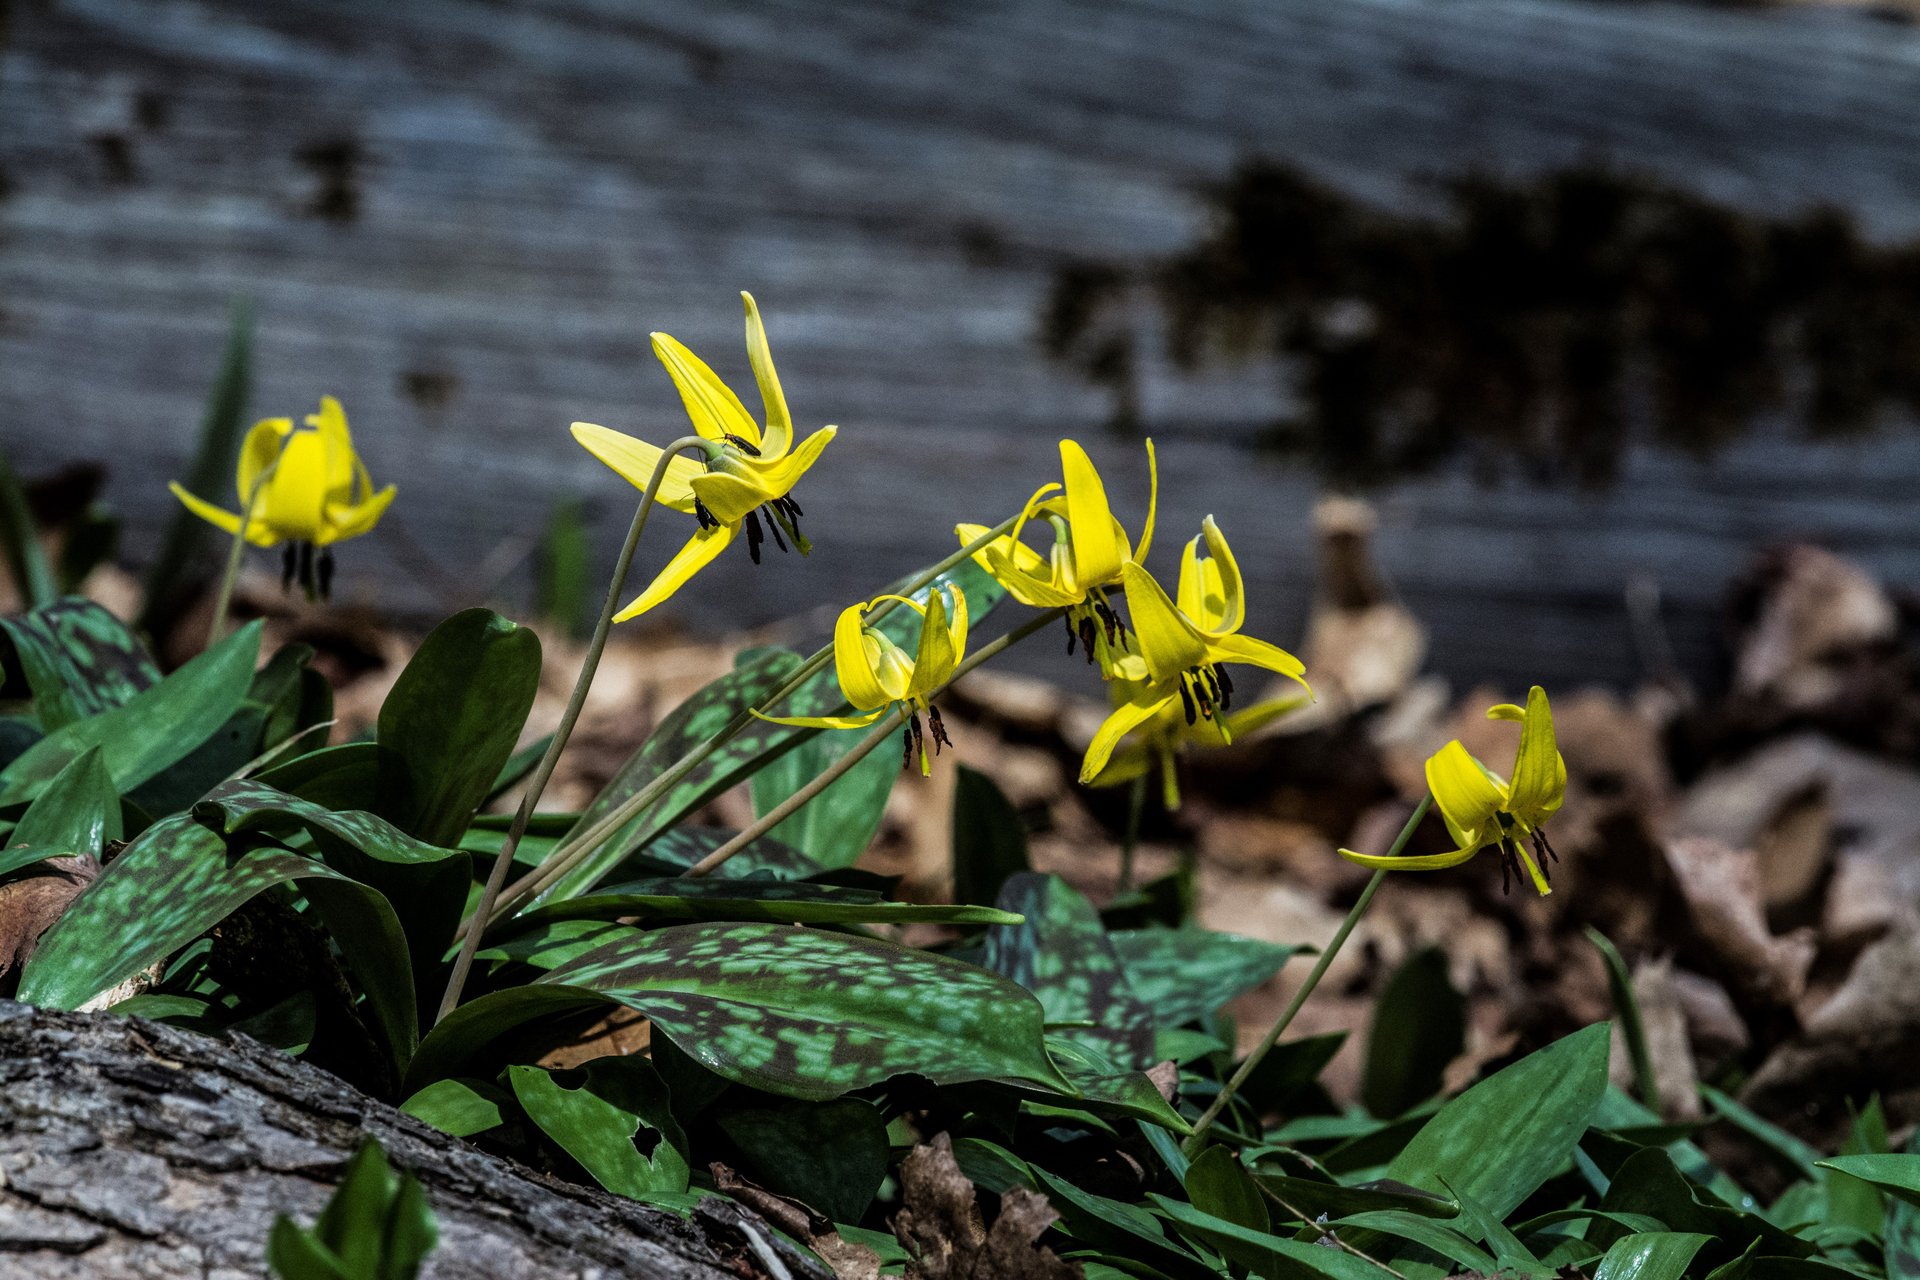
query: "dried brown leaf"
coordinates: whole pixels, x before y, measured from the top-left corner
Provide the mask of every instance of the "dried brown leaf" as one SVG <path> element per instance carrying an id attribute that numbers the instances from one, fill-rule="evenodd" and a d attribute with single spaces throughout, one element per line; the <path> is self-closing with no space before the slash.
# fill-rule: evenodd
<path id="1" fill-rule="evenodd" d="M 1077 1280 L 1082 1270 L 1036 1242 L 1058 1216 L 1042 1195 L 1020 1187 L 1003 1195 L 1000 1211 L 990 1230 L 984 1227 L 974 1187 L 957 1166 L 948 1135 L 942 1134 L 913 1150 L 900 1166 L 904 1205 L 894 1220 L 895 1233 L 914 1257 L 906 1269 L 907 1280 Z"/>
<path id="2" fill-rule="evenodd" d="M 40 938 L 79 893 L 99 874 L 99 864 L 89 856 L 49 858 L 26 869 L 22 875 L 0 886 L 0 978 L 10 978 L 30 959 Z"/>

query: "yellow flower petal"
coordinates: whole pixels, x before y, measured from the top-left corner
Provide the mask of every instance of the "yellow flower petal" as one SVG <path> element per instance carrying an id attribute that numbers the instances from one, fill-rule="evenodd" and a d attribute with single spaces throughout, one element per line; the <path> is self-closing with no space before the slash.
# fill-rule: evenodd
<path id="1" fill-rule="evenodd" d="M 353 483 L 354 452 L 347 420 L 340 402 L 332 396 L 322 396 L 319 412 L 305 417 L 305 424 L 314 429 L 320 439 L 325 490 L 331 495 L 348 491 Z"/>
<path id="2" fill-rule="evenodd" d="M 1147 559 L 1155 529 L 1157 510 L 1157 499 L 1158 481 L 1156 452 L 1152 439 L 1148 438 L 1145 443 L 1149 466 L 1150 486 L 1148 510 L 1137 547 L 1128 558 L 1144 563 Z"/>
<path id="3" fill-rule="evenodd" d="M 1309 694 L 1304 693 L 1287 697 L 1273 699 L 1232 713 L 1225 718 L 1224 725 L 1229 735 L 1238 736 L 1254 732 L 1272 722 L 1310 703 L 1313 697 Z"/>
<path id="4" fill-rule="evenodd" d="M 645 613 L 667 599 L 725 549 L 738 533 L 737 526 L 722 525 L 698 531 L 660 572 L 643 592 L 614 618 L 615 622 L 626 621 Z"/>
<path id="5" fill-rule="evenodd" d="M 1209 661 L 1257 666 L 1293 679 L 1311 692 L 1304 675 L 1304 664 L 1294 655 L 1267 642 L 1244 635 L 1230 634 L 1212 638 L 1206 642 Z"/>
<path id="6" fill-rule="evenodd" d="M 1238 632 L 1245 620 L 1244 589 L 1242 577 L 1228 542 L 1210 514 L 1203 520 L 1202 533 L 1209 553 L 1207 594 L 1210 616 L 1215 620 L 1199 623 L 1205 628 L 1218 633 Z"/>
<path id="7" fill-rule="evenodd" d="M 1496 838 L 1493 826 L 1496 813 L 1506 802 L 1505 793 L 1490 779 L 1482 766 L 1456 738 L 1427 760 L 1425 770 L 1428 786 L 1450 830 L 1462 845 L 1477 849 Z"/>
<path id="8" fill-rule="evenodd" d="M 1061 440 L 1060 448 L 1073 553 L 1074 586 L 1083 592 L 1118 578 L 1125 555 L 1115 531 L 1116 525 L 1098 473 L 1082 447 L 1072 440 Z"/>
<path id="9" fill-rule="evenodd" d="M 253 511 L 256 519 L 270 526 L 279 537 L 295 541 L 318 541 L 323 529 L 326 505 L 334 491 L 345 492 L 351 482 L 351 456 L 340 459 L 343 467 L 335 463 L 329 437 L 316 430 L 295 430 L 285 438 L 271 478 L 265 484 Z M 344 477 L 338 484 L 333 483 L 332 474 L 342 470 Z"/>
<path id="10" fill-rule="evenodd" d="M 772 360 L 759 310 L 751 294 L 743 291 L 741 295 L 746 313 L 746 341 L 750 360 L 763 403 L 765 416 L 765 433 L 760 443 L 763 457 L 773 461 L 785 455 L 792 443 L 792 420 Z"/>
<path id="11" fill-rule="evenodd" d="M 1021 604 L 1034 608 L 1050 608 L 1067 607 L 1084 600 L 1084 594 L 1061 589 L 1046 561 L 1030 548 L 1020 543 L 1010 543 L 1011 552 L 1020 558 L 1018 563 L 1010 561 L 996 543 L 982 553 L 986 561 L 983 567 Z M 1032 565 L 1037 561 L 1040 567 L 1034 570 L 1024 569 L 1022 565 Z"/>
<path id="12" fill-rule="evenodd" d="M 571 425 L 571 434 L 581 446 L 635 487 L 644 491 L 663 451 L 657 447 L 624 433 L 591 423 L 576 422 Z M 701 463 L 684 455 L 676 455 L 670 463 L 656 496 L 657 501 L 686 514 L 693 514 L 694 508 L 690 480 L 705 473 Z"/>
<path id="13" fill-rule="evenodd" d="M 1078 778 L 1084 784 L 1103 771 L 1121 740 L 1126 734 L 1152 719 L 1159 710 L 1178 696 L 1172 685 L 1151 687 L 1140 699 L 1116 707 L 1098 729 L 1084 756 Z"/>
<path id="14" fill-rule="evenodd" d="M 884 705 L 864 714 L 851 716 L 783 717 L 765 715 L 755 709 L 752 713 L 756 718 L 772 723 L 790 726 L 830 729 L 853 729 L 867 727 L 889 712 L 890 707 Z"/>
<path id="15" fill-rule="evenodd" d="M 390 504 L 396 493 L 395 486 L 389 485 L 358 504 L 328 503 L 325 526 L 316 542 L 323 546 L 362 535 L 372 529 Z"/>
<path id="16" fill-rule="evenodd" d="M 943 592 L 937 589 L 929 592 L 924 612 L 913 672 L 905 696 L 909 698 L 924 697 L 945 682 L 951 675 L 958 659 L 950 626 Z"/>
<path id="17" fill-rule="evenodd" d="M 236 480 L 236 487 L 240 505 L 245 506 L 259 477 L 278 457 L 282 440 L 294 429 L 290 418 L 277 418 L 260 420 L 249 431 L 243 442 L 238 461 Z"/>
<path id="18" fill-rule="evenodd" d="M 861 710 L 883 707 L 893 701 L 896 694 L 883 686 L 878 676 L 863 620 L 869 604 L 861 603 L 844 608 L 836 620 L 833 644 L 836 674 L 843 695 L 851 706 Z"/>
<path id="19" fill-rule="evenodd" d="M 169 489 L 192 513 L 231 535 L 239 529 L 241 517 L 193 495 L 177 482 L 169 481 Z M 262 522 L 256 519 L 249 528 L 247 540 L 254 545 L 265 547 L 276 545 L 279 540 Z"/>
<path id="20" fill-rule="evenodd" d="M 1476 847 L 1464 848 L 1442 854 L 1410 856 L 1392 856 L 1363 854 L 1342 848 L 1337 850 L 1339 856 L 1351 862 L 1371 868 L 1398 871 L 1422 871 L 1444 869 L 1460 865 L 1472 858 L 1480 849 Z"/>
<path id="21" fill-rule="evenodd" d="M 1209 662 L 1206 646 L 1190 622 L 1181 616 L 1158 583 L 1139 565 L 1130 561 L 1123 566 L 1123 578 L 1130 615 L 1150 677 L 1156 682 L 1169 679 L 1184 671 Z"/>
<path id="22" fill-rule="evenodd" d="M 1112 754 L 1106 765 L 1093 777 L 1084 780 L 1085 785 L 1095 788 L 1106 788 L 1132 781 L 1149 771 L 1158 754 L 1148 741 L 1141 740 L 1127 743 Z"/>
<path id="23" fill-rule="evenodd" d="M 1564 762 L 1558 751 L 1550 707 L 1544 690 L 1536 685 L 1531 688 L 1522 722 L 1522 734 L 1508 796 L 1507 809 L 1531 828 L 1537 828 L 1563 804 L 1567 778 Z"/>
<path id="24" fill-rule="evenodd" d="M 756 448 L 761 445 L 761 434 L 758 426 L 732 391 L 705 363 L 676 339 L 662 332 L 651 334 L 653 351 L 668 370 L 697 433 L 708 439 L 719 440 L 730 434 L 740 437 Z"/>

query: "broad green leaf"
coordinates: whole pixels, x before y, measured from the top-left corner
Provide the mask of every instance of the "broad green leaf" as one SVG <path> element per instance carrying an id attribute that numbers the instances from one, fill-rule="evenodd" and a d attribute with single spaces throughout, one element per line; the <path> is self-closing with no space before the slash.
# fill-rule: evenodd
<path id="1" fill-rule="evenodd" d="M 1440 1092 L 1445 1068 L 1465 1047 L 1466 1009 L 1464 999 L 1450 982 L 1446 952 L 1436 946 L 1415 952 L 1395 970 L 1377 1000 L 1372 1015 L 1360 1096 L 1369 1111 L 1383 1118 L 1395 1117 Z"/>
<path id="2" fill-rule="evenodd" d="M 632 927 L 598 920 L 581 920 L 554 920 L 537 924 L 523 932 L 482 948 L 476 954 L 477 960 L 512 960 L 546 971 L 613 941 L 640 932 Z M 449 950 L 457 950 L 456 944 Z"/>
<path id="3" fill-rule="evenodd" d="M 1030 1095 L 1041 1094 L 1051 1106 L 1050 1113 L 1071 1113 L 1120 1115 L 1184 1135 L 1192 1132 L 1191 1124 L 1169 1103 L 1145 1072 L 1125 1070 L 1082 1043 L 1050 1033 L 1045 1040 L 1051 1057 L 1072 1084 L 1078 1096 L 1070 1101 L 1042 1094 L 1031 1086 L 1013 1086 Z"/>
<path id="4" fill-rule="evenodd" d="M 373 796 L 380 770 L 379 747 L 370 740 L 323 747 L 273 764 L 257 773 L 252 780 L 329 809 L 341 810 L 358 808 Z"/>
<path id="5" fill-rule="evenodd" d="M 1177 1280 L 1217 1280 L 1220 1272 L 1192 1250 L 1167 1234 L 1161 1218 L 1141 1206 L 1096 1195 L 1034 1164 L 1028 1169 L 1061 1217 L 1058 1227 L 1071 1238 L 1094 1245 L 1119 1258 L 1142 1262 Z"/>
<path id="6" fill-rule="evenodd" d="M 605 1056 L 586 1063 L 577 1088 L 564 1084 L 540 1067 L 520 1066 L 509 1068 L 508 1079 L 516 1098 L 528 1118 L 580 1164 L 602 1186 L 613 1193 L 641 1200 L 688 1191 L 690 1170 L 686 1155 L 686 1138 L 671 1113 L 667 1089 L 650 1063 L 640 1057 Z M 647 1152 L 635 1144 L 637 1136 L 646 1140 Z"/>
<path id="7" fill-rule="evenodd" d="M 398 827 L 430 845 L 455 847 L 515 747 L 538 687 L 542 654 L 536 634 L 487 609 L 468 609 L 442 622 L 422 643 L 386 698 L 377 723 L 380 764 L 374 809 Z"/>
<path id="8" fill-rule="evenodd" d="M 665 878 L 602 886 L 587 895 L 551 904 L 517 918 L 526 923 L 585 918 L 611 920 L 633 917 L 653 919 L 760 921 L 795 924 L 893 923 L 946 923 L 984 925 L 1017 924 L 1019 917 L 995 909 L 967 906 L 888 902 L 872 891 L 809 883 L 759 879 Z"/>
<path id="9" fill-rule="evenodd" d="M 1223 1146 L 1213 1145 L 1206 1148 L 1190 1165 L 1183 1179 L 1184 1188 L 1194 1208 L 1256 1232 L 1267 1232 L 1271 1226 L 1266 1201 L 1259 1186 L 1232 1150 Z"/>
<path id="10" fill-rule="evenodd" d="M 991 777 L 965 765 L 956 765 L 953 811 L 952 857 L 955 901 L 986 904 L 996 902 L 1007 878 L 1030 870 L 1026 829 L 1017 811 Z"/>
<path id="11" fill-rule="evenodd" d="M 1786 1234 L 1758 1213 L 1734 1209 L 1683 1176 L 1666 1153 L 1658 1148 L 1642 1148 L 1630 1156 L 1616 1171 L 1598 1207 L 1613 1213 L 1638 1213 L 1661 1219 L 1672 1231 L 1699 1233 L 1713 1238 L 1717 1247 L 1733 1253 L 1754 1245 L 1762 1256 L 1807 1257 L 1816 1250 L 1813 1244 Z M 1587 1237 L 1598 1245 L 1611 1247 L 1622 1233 L 1609 1222 L 1602 1220 L 1594 1222 Z"/>
<path id="12" fill-rule="evenodd" d="M 71 760 L 31 804 L 7 839 L 8 851 L 19 848 L 101 856 L 107 842 L 120 839 L 123 833 L 120 798 L 102 760 L 100 749 L 93 746 Z"/>
<path id="13" fill-rule="evenodd" d="M 871 1103 L 851 1097 L 820 1103 L 803 1103 L 774 1108 L 760 1107 L 732 1111 L 717 1117 L 718 1127 L 742 1154 L 742 1171 L 773 1192 L 795 1198 L 834 1222 L 858 1222 L 865 1214 L 887 1173 L 890 1155 L 885 1120 Z"/>
<path id="14" fill-rule="evenodd" d="M 1661 1231 L 1628 1235 L 1615 1242 L 1606 1252 L 1593 1274 L 1595 1280 L 1683 1280 L 1689 1265 L 1702 1246 L 1710 1242 L 1710 1237 L 1696 1233 Z"/>
<path id="15" fill-rule="evenodd" d="M 711 923 L 676 926 L 619 940 L 558 967 L 527 986 L 481 996 L 447 1018 L 423 1042 L 411 1076 L 415 1087 L 449 1073 L 508 1030 L 540 1016 L 611 1001 L 623 1004 L 652 1018 L 655 1030 L 704 1067 L 727 1079 L 786 1096 L 824 1100 L 902 1073 L 918 1073 L 938 1083 L 1006 1077 L 1071 1091 L 1044 1051 L 1041 1008 L 1030 994 L 996 975 L 953 959 L 883 941 L 776 925 Z"/>
<path id="16" fill-rule="evenodd" d="M 65 597 L 16 618 L 0 619 L 0 664 L 10 658 L 19 666 L 33 699 L 34 714 L 47 732 L 128 703 L 133 697 L 160 682 L 161 674 L 144 644 L 104 607 L 82 597 Z"/>
<path id="17" fill-rule="evenodd" d="M 1838 1170 L 1818 1170 L 1824 1185 L 1825 1211 L 1818 1216 L 1827 1226 L 1851 1228 L 1867 1238 L 1881 1238 L 1887 1219 L 1887 1198 L 1874 1186 Z M 1855 1114 L 1854 1123 L 1839 1155 L 1890 1154 L 1885 1115 L 1878 1095 Z"/>
<path id="18" fill-rule="evenodd" d="M 267 1262 L 285 1280 L 410 1280 L 438 1241 L 437 1224 L 419 1183 L 411 1174 L 392 1170 L 377 1142 L 369 1139 L 348 1163 L 341 1184 L 312 1228 L 301 1229 L 283 1214 L 276 1220 L 268 1241 Z"/>
<path id="19" fill-rule="evenodd" d="M 0 805 L 16 803 L 36 796 L 66 766 L 90 748 L 97 747 L 115 787 L 126 793 L 186 756 L 221 728 L 241 705 L 250 685 L 260 645 L 261 624 L 256 620 L 118 707 L 68 724 L 35 743 L 0 774 Z"/>
<path id="20" fill-rule="evenodd" d="M 900 767 L 893 751 L 877 750 L 866 756 L 802 808 L 770 830 L 771 837 L 801 851 L 826 868 L 853 866 L 879 830 Z M 858 744 L 862 734 L 829 732 L 811 737 L 792 750 L 766 763 L 751 776 L 750 789 L 756 815 L 765 815 L 833 765 Z"/>
<path id="21" fill-rule="evenodd" d="M 452 1078 L 434 1082 L 400 1103 L 400 1110 L 452 1136 L 467 1137 L 499 1127 L 505 1121 L 501 1104 L 507 1101 L 507 1095 L 491 1085 L 481 1081 Z"/>
<path id="22" fill-rule="evenodd" d="M 803 662 L 798 656 L 783 650 L 763 650 L 741 657 L 735 670 L 704 687 L 671 711 L 580 815 L 579 830 L 585 830 L 651 783 L 749 709 L 766 700 Z M 563 900 L 588 890 L 633 851 L 675 826 L 681 818 L 818 731 L 786 727 L 755 720 L 641 813 L 628 821 L 590 857 L 557 881 L 539 901 Z"/>
<path id="23" fill-rule="evenodd" d="M 995 1194 L 1002 1194 L 1016 1187 L 1035 1188 L 1036 1180 L 1028 1163 L 996 1143 L 980 1138 L 967 1137 L 952 1140 L 952 1149 L 957 1164 L 968 1181 Z"/>
<path id="24" fill-rule="evenodd" d="M 234 301 L 227 342 L 203 412 L 193 460 L 180 482 L 191 492 L 210 501 L 235 500 L 235 467 L 244 432 L 251 384 L 252 309 L 243 299 Z M 230 546 L 230 538 L 176 502 L 145 578 L 144 604 L 138 627 L 149 635 L 167 634 L 192 603 L 209 577 L 204 566 L 213 561 L 218 550 Z"/>
<path id="25" fill-rule="evenodd" d="M 1599 1104 L 1606 1087 L 1609 1027 L 1600 1023 L 1568 1036 L 1489 1077 L 1445 1105 L 1389 1164 L 1386 1177 L 1447 1195 L 1448 1184 L 1479 1202 L 1498 1219 L 1506 1216 L 1568 1159 Z"/>
<path id="26" fill-rule="evenodd" d="M 1109 938 L 1135 997 L 1148 1007 L 1155 1027 L 1170 1028 L 1205 1019 L 1236 997 L 1269 981 L 1301 949 L 1191 926 L 1175 928 L 1151 928 L 1110 933 Z"/>
<path id="27" fill-rule="evenodd" d="M 686 870 L 740 833 L 732 829 L 682 824 L 659 834 L 619 866 L 622 870 L 651 870 L 674 874 Z M 767 877 L 783 880 L 802 880 L 822 873 L 827 869 L 802 852 L 769 837 L 761 837 L 743 848 L 726 863 L 727 874 L 732 878 Z"/>
<path id="28" fill-rule="evenodd" d="M 1024 917 L 1021 924 L 994 926 L 986 936 L 984 965 L 1034 992 L 1045 1009 L 1048 1024 L 1090 1024 L 1059 1027 L 1063 1038 L 1085 1044 L 1123 1069 L 1149 1065 L 1154 1050 L 1151 1013 L 1132 992 L 1113 945 L 1089 901 L 1057 876 L 1022 873 L 1007 880 L 997 906 Z"/>
<path id="29" fill-rule="evenodd" d="M 259 832 L 283 838 L 293 832 L 304 831 L 331 838 L 382 862 L 406 865 L 464 859 L 459 850 L 438 847 L 412 837 L 384 819 L 368 812 L 355 810 L 339 811 L 315 804 L 256 780 L 239 780 L 219 786 L 193 807 L 194 818 L 228 835 Z"/>
<path id="30" fill-rule="evenodd" d="M 1493 1213 L 1472 1197 L 1449 1184 L 1449 1190 L 1460 1204 L 1460 1213 L 1455 1225 L 1470 1237 L 1486 1244 L 1494 1253 L 1499 1268 L 1529 1274 L 1539 1271 L 1539 1261 L 1504 1224 L 1501 1217 Z"/>
<path id="31" fill-rule="evenodd" d="M 1183 1231 L 1217 1249 L 1228 1259 L 1273 1280 L 1379 1280 L 1382 1271 L 1372 1264 L 1336 1248 L 1298 1242 L 1265 1232 L 1251 1230 L 1160 1194 L 1150 1193 L 1148 1198 Z"/>
<path id="32" fill-rule="evenodd" d="M 1368 1253 L 1388 1254 L 1404 1273 L 1414 1271 L 1403 1251 L 1384 1248 L 1373 1242 L 1375 1234 L 1414 1244 L 1471 1272 L 1491 1276 L 1498 1272 L 1498 1264 L 1493 1256 L 1455 1229 L 1416 1213 L 1399 1210 L 1371 1210 L 1345 1216 L 1330 1225 L 1347 1229 L 1346 1235 L 1369 1243 Z"/>
<path id="33" fill-rule="evenodd" d="M 394 980 L 407 972 L 407 949 L 396 918 L 383 896 L 309 857 L 268 847 L 230 854 L 222 836 L 182 814 L 160 821 L 127 846 L 48 929 L 22 974 L 19 998 L 25 1003 L 72 1010 L 172 953 L 264 890 L 297 880 L 330 929 L 367 993 L 397 1062 L 404 1062 L 417 1031 L 411 987 Z"/>
<path id="34" fill-rule="evenodd" d="M 1257 1171 L 1256 1179 L 1280 1200 L 1311 1219 L 1324 1214 L 1339 1219 L 1356 1214 L 1378 1212 L 1406 1212 L 1425 1217 L 1453 1218 L 1461 1208 L 1456 1201 L 1402 1184 L 1376 1183 L 1351 1186 Z"/>
<path id="35" fill-rule="evenodd" d="M 1816 1167 L 1841 1173 L 1870 1184 L 1906 1203 L 1920 1206 L 1920 1154 L 1894 1153 L 1885 1154 L 1844 1155 L 1818 1161 Z"/>

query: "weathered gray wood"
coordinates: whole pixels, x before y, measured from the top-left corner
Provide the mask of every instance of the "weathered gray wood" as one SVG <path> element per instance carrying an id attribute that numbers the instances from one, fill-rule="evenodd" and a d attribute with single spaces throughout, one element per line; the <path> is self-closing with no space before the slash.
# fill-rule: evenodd
<path id="1" fill-rule="evenodd" d="M 479 567 L 529 537 L 560 494 L 593 494 L 609 548 L 630 495 L 565 437 L 568 420 L 592 419 L 662 439 L 682 429 L 676 400 L 647 350 L 646 330 L 665 327 L 742 379 L 736 288 L 757 291 L 798 417 L 844 430 L 801 492 L 817 556 L 758 569 L 730 556 L 676 603 L 676 614 L 705 626 L 753 624 L 852 597 L 945 550 L 955 520 L 992 518 L 1032 490 L 1059 434 L 1098 434 L 1105 401 L 1040 359 L 1031 334 L 1050 268 L 1070 255 L 1162 253 L 1188 242 L 1204 222 L 1192 186 L 1261 151 L 1386 204 L 1420 203 L 1435 179 L 1473 169 L 1523 173 L 1602 156 L 1767 213 L 1835 201 L 1881 237 L 1920 233 L 1920 33 L 1853 15 L 1533 0 L 1028 0 L 932 8 L 831 0 L 684 5 L 616 0 L 417 1 L 373 9 L 344 0 L 85 0 L 16 6 L 0 70 L 0 443 L 28 469 L 82 454 L 110 458 L 136 559 L 168 510 L 162 479 L 181 470 L 232 294 L 260 302 L 259 409 L 297 413 L 324 390 L 344 398 L 378 477 L 402 484 L 392 527 L 345 552 L 344 589 L 424 612 L 486 588 Z M 1859 453 L 1764 441 L 1741 444 L 1710 469 L 1641 453 L 1606 497 L 1482 490 L 1458 475 L 1403 486 L 1388 496 L 1380 555 L 1409 601 L 1434 626 L 1436 660 L 1457 676 L 1626 677 L 1635 669 L 1618 600 L 1630 572 L 1656 573 L 1673 605 L 1683 657 L 1703 658 L 1714 597 L 1757 533 L 1809 532 L 1910 581 L 1920 559 L 1906 495 L 1920 476 L 1920 450 L 1904 439 L 1881 447 L 1863 478 Z M 1145 412 L 1162 444 L 1166 523 L 1175 538 L 1213 510 L 1243 550 L 1255 594 L 1252 625 L 1285 640 L 1305 615 L 1312 479 L 1247 457 L 1238 443 L 1279 405 L 1265 377 L 1182 379 L 1157 366 L 1146 372 Z M 1138 511 L 1138 451 L 1108 443 L 1097 452 Z M 641 564 L 658 565 L 679 529 L 662 525 Z"/>
<path id="2" fill-rule="evenodd" d="M 282 1211 L 311 1222 L 364 1134 L 378 1138 L 394 1163 L 419 1176 L 437 1216 L 441 1242 L 422 1272 L 426 1280 L 584 1280 L 625 1276 L 722 1280 L 766 1272 L 734 1261 L 753 1256 L 739 1224 L 748 1222 L 769 1247 L 778 1240 L 765 1225 L 720 1200 L 691 1220 L 540 1175 L 455 1140 L 353 1090 L 333 1077 L 243 1038 L 225 1043 L 142 1020 L 42 1011 L 0 1000 L 0 1273 L 19 1280 L 197 1280 L 265 1275 L 264 1245 L 273 1220 Z M 788 1247 L 777 1246 L 794 1277 L 820 1275 Z"/>

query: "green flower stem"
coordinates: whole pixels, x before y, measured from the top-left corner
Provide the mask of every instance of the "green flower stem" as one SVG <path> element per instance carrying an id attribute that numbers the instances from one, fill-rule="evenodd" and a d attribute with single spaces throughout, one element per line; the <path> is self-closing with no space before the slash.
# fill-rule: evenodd
<path id="1" fill-rule="evenodd" d="M 209 649 L 223 639 L 232 596 L 243 560 L 247 537 L 261 493 L 276 470 L 280 460 L 280 452 L 261 472 L 250 487 L 239 524 L 233 536 L 226 565 L 215 602 L 206 645 Z"/>
<path id="2" fill-rule="evenodd" d="M 1148 774 L 1143 772 L 1133 780 L 1130 786 L 1127 819 L 1120 854 L 1120 863 L 1116 893 L 1121 896 L 1131 891 L 1134 885 L 1136 848 L 1147 796 Z"/>
<path id="3" fill-rule="evenodd" d="M 834 764 L 754 823 L 721 845 L 682 874 L 689 877 L 706 875 L 779 824 L 824 790 L 888 738 L 910 717 L 911 711 L 904 708 L 895 715 L 887 718 Z M 972 669 L 1058 619 L 1066 611 L 1052 608 L 978 650 L 959 665 L 950 678 L 927 696 L 930 700 Z"/>
<path id="4" fill-rule="evenodd" d="M 1183 1151 L 1191 1157 L 1202 1149 L 1206 1134 L 1262 1060 L 1273 1048 L 1318 984 L 1370 904 L 1378 888 L 1388 873 L 1386 869 L 1377 869 L 1332 939 L 1321 953 L 1309 975 L 1276 1022 L 1235 1072 L 1195 1124 L 1193 1132 L 1183 1143 Z M 1420 802 L 1387 851 L 1388 858 L 1398 856 L 1430 809 L 1433 800 L 1430 794 Z"/>
<path id="5" fill-rule="evenodd" d="M 682 780 L 713 753 L 755 722 L 751 711 L 743 711 L 662 774 L 588 828 L 565 838 L 539 867 L 507 888 L 494 902 L 490 925 L 523 899 L 541 894 L 583 861 L 606 840 Z M 1013 528 L 1019 517 L 1011 517 L 908 582 L 897 594 L 911 595 Z M 831 663 L 834 652 L 830 643 L 815 653 L 757 709 L 764 713 L 771 710 Z M 877 622 L 898 605 L 890 600 L 873 611 L 868 620 Z"/>
<path id="6" fill-rule="evenodd" d="M 664 449 L 639 502 L 609 582 L 607 593 L 578 675 L 561 720 L 530 779 L 467 927 L 436 1017 L 436 1024 L 457 1006 L 494 901 L 500 891 L 534 811 L 577 722 L 605 648 L 630 566 L 671 461 L 683 450 L 707 447 L 707 442 L 697 434 L 677 439 Z"/>

